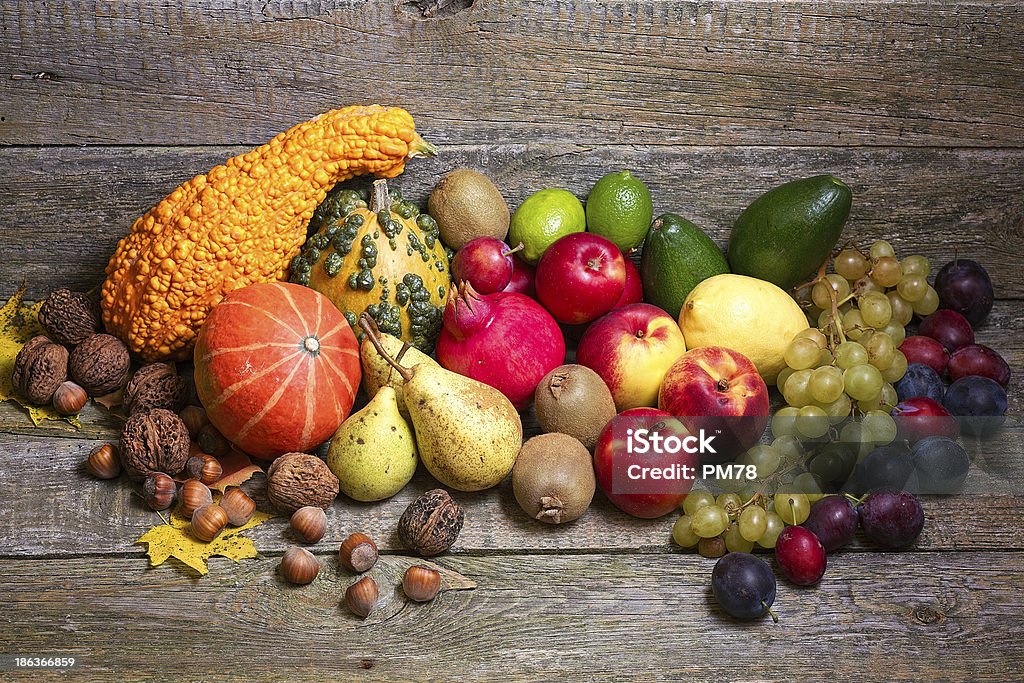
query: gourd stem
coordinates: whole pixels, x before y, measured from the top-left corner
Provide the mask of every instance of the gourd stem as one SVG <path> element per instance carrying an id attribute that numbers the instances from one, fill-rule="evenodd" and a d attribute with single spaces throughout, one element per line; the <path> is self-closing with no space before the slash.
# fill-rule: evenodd
<path id="1" fill-rule="evenodd" d="M 359 325 L 363 330 L 379 355 L 394 368 L 402 377 L 407 382 L 412 378 L 412 374 L 410 370 L 399 364 L 386 350 L 383 346 L 377 333 L 376 326 L 373 319 L 365 312 L 360 315 L 359 321 Z"/>
<path id="2" fill-rule="evenodd" d="M 372 194 L 369 209 L 371 212 L 376 213 L 383 210 L 390 211 L 391 207 L 391 200 L 386 181 L 385 179 L 378 179 L 373 182 L 372 187 Z"/>

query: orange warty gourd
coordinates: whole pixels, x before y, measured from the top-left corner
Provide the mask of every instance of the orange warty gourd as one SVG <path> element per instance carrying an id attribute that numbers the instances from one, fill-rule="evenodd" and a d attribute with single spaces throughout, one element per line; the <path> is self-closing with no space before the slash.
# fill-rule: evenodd
<path id="1" fill-rule="evenodd" d="M 100 299 L 105 327 L 145 360 L 188 359 L 199 327 L 228 291 L 255 283 L 286 279 L 290 259 L 300 252 L 313 211 L 336 183 L 364 173 L 391 179 L 403 172 L 406 159 L 435 152 L 415 131 L 412 115 L 400 108 L 371 105 L 332 110 L 281 133 L 270 142 L 186 182 L 135 222 L 129 235 L 121 240 L 107 267 Z"/>
<path id="2" fill-rule="evenodd" d="M 259 283 L 230 292 L 210 314 L 200 330 L 194 352 L 196 391 L 211 423 L 241 450 L 265 460 L 289 452 L 310 451 L 330 437 L 350 413 L 361 378 L 358 344 L 348 321 L 324 295 L 294 283 Z"/>

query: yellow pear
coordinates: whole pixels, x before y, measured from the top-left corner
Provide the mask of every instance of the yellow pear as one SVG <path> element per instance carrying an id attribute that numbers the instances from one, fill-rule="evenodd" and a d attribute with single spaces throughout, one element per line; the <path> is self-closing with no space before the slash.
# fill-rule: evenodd
<path id="1" fill-rule="evenodd" d="M 404 398 L 404 381 L 400 373 L 377 353 L 369 338 L 365 336 L 360 346 L 360 352 L 363 374 L 363 385 L 368 397 L 372 399 L 382 386 L 390 386 L 395 390 L 399 413 L 406 419 L 410 419 Z M 389 334 L 377 332 L 381 344 L 392 357 L 407 367 L 413 367 L 422 363 L 438 365 L 434 359 L 396 337 Z"/>

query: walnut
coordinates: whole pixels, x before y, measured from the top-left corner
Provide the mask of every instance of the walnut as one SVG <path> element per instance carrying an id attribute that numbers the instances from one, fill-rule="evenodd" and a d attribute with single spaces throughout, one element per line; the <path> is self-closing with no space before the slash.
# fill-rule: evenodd
<path id="1" fill-rule="evenodd" d="M 190 441 L 188 432 L 182 420 L 174 413 L 165 409 L 158 408 L 145 412 L 139 412 L 129 417 L 122 432 L 120 446 L 122 464 L 126 473 L 135 478 L 142 478 L 158 471 L 173 476 L 182 472 L 188 459 Z"/>
<path id="2" fill-rule="evenodd" d="M 287 453 L 276 459 L 270 466 L 267 472 L 267 496 L 271 503 L 281 511 L 290 514 L 303 506 L 314 506 L 326 509 L 339 493 L 339 480 L 332 472 L 325 462 L 315 456 L 304 453 Z"/>
<path id="3" fill-rule="evenodd" d="M 59 343 L 69 346 L 75 346 L 101 330 L 98 304 L 85 294 L 62 288 L 53 291 L 41 305 L 38 315 L 39 321 L 52 338 Z"/>
<path id="4" fill-rule="evenodd" d="M 13 383 L 17 390 L 31 402 L 40 405 L 49 403 L 58 387 L 67 379 L 68 363 L 68 350 L 44 336 L 36 336 L 23 346 L 16 356 L 12 378 Z"/>
<path id="5" fill-rule="evenodd" d="M 172 365 L 165 363 L 151 363 L 138 369 L 126 385 L 123 400 L 123 406 L 129 415 L 157 408 L 162 408 L 177 412 L 184 407 L 186 399 L 186 384 L 178 375 Z"/>
<path id="6" fill-rule="evenodd" d="M 423 556 L 433 556 L 444 552 L 452 546 L 460 533 L 464 522 L 464 509 L 444 489 L 433 489 L 416 498 L 407 508 L 400 519 L 398 527 L 399 538 L 404 545 Z"/>
<path id="7" fill-rule="evenodd" d="M 89 395 L 94 397 L 106 395 L 124 387 L 127 381 L 130 367 L 130 358 L 128 348 L 118 338 L 105 334 L 94 334 L 75 347 L 70 356 L 70 372 L 75 381 L 86 390 Z"/>

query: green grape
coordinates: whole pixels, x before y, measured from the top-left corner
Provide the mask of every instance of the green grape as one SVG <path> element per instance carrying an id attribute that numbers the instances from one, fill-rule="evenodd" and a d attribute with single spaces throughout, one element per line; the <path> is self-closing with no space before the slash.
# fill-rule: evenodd
<path id="1" fill-rule="evenodd" d="M 879 394 L 878 396 L 865 400 L 861 400 L 857 402 L 858 408 L 863 414 L 880 408 L 881 404 L 881 398 Z"/>
<path id="2" fill-rule="evenodd" d="M 794 491 L 804 494 L 807 498 L 809 503 L 812 504 L 824 497 L 824 488 L 821 480 L 814 474 L 810 472 L 803 472 L 795 477 L 793 483 L 792 487 Z"/>
<path id="3" fill-rule="evenodd" d="M 835 350 L 835 358 L 837 366 L 844 370 L 857 365 L 862 365 L 868 363 L 868 354 L 864 346 L 857 342 L 846 341 L 838 345 Z"/>
<path id="4" fill-rule="evenodd" d="M 691 517 L 695 515 L 698 510 L 703 507 L 714 504 L 716 497 L 706 490 L 696 490 L 689 493 L 685 498 L 683 502 L 683 509 L 685 514 Z"/>
<path id="5" fill-rule="evenodd" d="M 809 383 L 809 390 L 814 401 L 821 403 L 830 403 L 838 399 L 844 392 L 843 372 L 840 368 L 830 365 L 826 365 L 813 370 Z"/>
<path id="6" fill-rule="evenodd" d="M 885 257 L 894 258 L 896 253 L 890 243 L 884 240 L 878 240 L 871 245 L 870 250 L 870 255 L 872 259 L 877 259 Z"/>
<path id="7" fill-rule="evenodd" d="M 738 523 L 732 523 L 726 531 L 723 536 L 725 542 L 726 548 L 729 552 L 749 552 L 753 549 L 754 543 L 743 537 L 739 530 Z"/>
<path id="8" fill-rule="evenodd" d="M 775 547 L 778 536 L 781 534 L 785 527 L 785 523 L 777 513 L 773 512 L 766 512 L 766 526 L 764 534 L 756 541 L 757 545 L 767 549 L 771 549 Z"/>
<path id="9" fill-rule="evenodd" d="M 777 450 L 771 446 L 759 444 L 753 447 L 744 453 L 740 455 L 736 462 L 743 465 L 753 465 L 757 471 L 758 478 L 764 478 L 769 476 L 777 470 L 781 462 L 781 456 Z"/>
<path id="10" fill-rule="evenodd" d="M 845 370 L 844 379 L 846 391 L 852 399 L 860 401 L 877 398 L 884 382 L 880 371 L 872 365 L 858 365 Z"/>
<path id="11" fill-rule="evenodd" d="M 849 445 L 855 449 L 853 452 L 856 460 L 859 460 L 868 454 L 874 447 L 869 434 L 866 434 L 860 422 L 852 421 L 844 425 L 840 433 L 840 442 Z"/>
<path id="12" fill-rule="evenodd" d="M 787 406 L 777 410 L 771 419 L 771 429 L 773 436 L 778 438 L 795 435 L 795 419 L 800 408 Z"/>
<path id="13" fill-rule="evenodd" d="M 829 417 L 830 424 L 835 425 L 839 424 L 851 414 L 852 406 L 852 402 L 847 394 L 844 391 L 837 400 L 820 406 Z"/>
<path id="14" fill-rule="evenodd" d="M 674 523 L 672 531 L 672 536 L 675 543 L 683 548 L 691 548 L 697 545 L 700 539 L 697 535 L 693 533 L 691 526 L 692 522 L 692 518 L 688 515 L 683 515 Z"/>
<path id="15" fill-rule="evenodd" d="M 715 504 L 723 509 L 728 513 L 731 513 L 739 509 L 743 502 L 741 498 L 736 492 L 721 493 L 715 500 Z"/>
<path id="16" fill-rule="evenodd" d="M 823 348 L 819 357 L 817 367 L 832 365 L 834 362 L 834 357 L 831 352 L 828 348 Z"/>
<path id="17" fill-rule="evenodd" d="M 899 347 L 905 339 L 906 333 L 904 325 L 893 318 L 888 324 L 879 331 L 889 335 L 895 347 Z"/>
<path id="18" fill-rule="evenodd" d="M 796 371 L 791 368 L 787 366 L 780 371 L 776 378 L 776 387 L 780 388 L 785 386 L 785 383 L 792 374 Z"/>
<path id="19" fill-rule="evenodd" d="M 855 308 L 844 315 L 842 323 L 847 339 L 853 341 L 858 341 L 868 327 L 864 321 L 860 311 Z"/>
<path id="20" fill-rule="evenodd" d="M 929 286 L 926 277 L 922 275 L 906 275 L 901 279 L 897 285 L 897 291 L 900 296 L 909 302 L 913 303 L 921 300 L 927 292 Z"/>
<path id="21" fill-rule="evenodd" d="M 726 554 L 727 550 L 725 546 L 724 540 L 720 535 L 712 538 L 702 538 L 697 545 L 698 553 L 705 558 L 714 559 L 721 557 Z"/>
<path id="22" fill-rule="evenodd" d="M 798 437 L 792 434 L 777 436 L 772 442 L 771 447 L 780 457 L 780 462 L 794 462 L 803 458 L 804 453 L 804 449 Z"/>
<path id="23" fill-rule="evenodd" d="M 827 339 L 823 333 L 819 330 L 814 328 L 809 328 L 802 330 L 795 335 L 793 340 L 804 338 L 809 339 L 815 343 L 819 347 L 823 347 L 827 346 Z"/>
<path id="24" fill-rule="evenodd" d="M 784 358 L 788 366 L 796 370 L 802 370 L 814 367 L 819 359 L 821 352 L 821 347 L 811 339 L 803 338 L 796 338 L 787 347 L 784 353 Z"/>
<path id="25" fill-rule="evenodd" d="M 933 287 L 929 286 L 924 296 L 918 301 L 912 303 L 914 313 L 922 317 L 926 317 L 937 310 L 939 303 L 938 295 Z"/>
<path id="26" fill-rule="evenodd" d="M 880 409 L 890 411 L 897 405 L 899 401 L 897 392 L 893 385 L 887 382 L 883 385 L 880 397 Z"/>
<path id="27" fill-rule="evenodd" d="M 737 493 L 745 487 L 747 483 L 746 479 L 742 477 L 729 477 L 725 478 L 719 478 L 715 480 L 716 486 L 726 492 Z"/>
<path id="28" fill-rule="evenodd" d="M 796 428 L 799 433 L 809 438 L 819 438 L 825 435 L 828 431 L 830 425 L 830 421 L 825 411 L 820 407 L 813 405 L 808 405 L 801 408 L 796 419 Z"/>
<path id="29" fill-rule="evenodd" d="M 792 493 L 777 493 L 774 497 L 775 511 L 787 524 L 798 525 L 803 523 L 808 518 L 810 511 L 810 504 L 806 495 L 794 492 Z"/>
<path id="30" fill-rule="evenodd" d="M 892 361 L 890 365 L 882 371 L 882 376 L 885 381 L 890 383 L 894 383 L 900 380 L 905 375 L 907 367 L 907 360 L 904 354 L 900 351 L 896 350 Z"/>
<path id="31" fill-rule="evenodd" d="M 860 295 L 870 292 L 885 293 L 885 288 L 875 282 L 869 277 L 865 276 L 853 284 L 852 291 Z"/>
<path id="32" fill-rule="evenodd" d="M 862 428 L 868 431 L 873 442 L 879 445 L 883 445 L 891 443 L 896 438 L 897 432 L 897 427 L 895 422 L 888 412 L 881 410 L 874 410 L 867 413 L 862 421 Z"/>
<path id="33" fill-rule="evenodd" d="M 870 272 L 872 281 L 884 288 L 895 287 L 902 277 L 902 272 L 899 261 L 890 255 L 875 259 Z"/>
<path id="34" fill-rule="evenodd" d="M 806 406 L 811 400 L 809 388 L 809 382 L 813 371 L 806 369 L 795 371 L 788 379 L 782 390 L 783 395 L 786 401 L 790 406 L 799 407 Z"/>
<path id="35" fill-rule="evenodd" d="M 884 294 L 877 292 L 870 292 L 861 296 L 858 300 L 858 306 L 862 319 L 866 325 L 875 328 L 882 327 L 889 322 L 892 316 L 892 311 L 890 301 Z"/>
<path id="36" fill-rule="evenodd" d="M 870 265 L 868 260 L 856 249 L 847 248 L 840 251 L 834 260 L 833 267 L 837 274 L 850 281 L 858 280 L 866 274 Z"/>
<path id="37" fill-rule="evenodd" d="M 869 363 L 881 371 L 883 371 L 891 365 L 895 356 L 897 349 L 891 337 L 883 332 L 877 331 L 863 343 L 869 358 Z"/>
<path id="38" fill-rule="evenodd" d="M 830 310 L 832 306 L 833 300 L 829 293 L 829 287 L 833 290 L 836 304 L 850 294 L 850 286 L 848 281 L 840 275 L 834 274 L 828 274 L 825 279 L 818 282 L 812 287 L 811 296 L 813 303 L 819 308 L 825 310 Z"/>
<path id="39" fill-rule="evenodd" d="M 913 319 L 913 308 L 909 301 L 901 297 L 897 291 L 890 291 L 885 294 L 890 301 L 892 313 L 892 319 L 905 327 Z"/>
<path id="40" fill-rule="evenodd" d="M 810 322 L 812 329 L 828 330 L 833 327 L 834 317 L 832 311 L 827 310 L 821 312 L 817 317 L 813 318 Z"/>
<path id="41" fill-rule="evenodd" d="M 926 257 L 918 255 L 912 255 L 901 260 L 901 267 L 904 275 L 912 274 L 916 275 L 927 276 L 930 272 L 930 262 Z"/>
<path id="42" fill-rule="evenodd" d="M 700 508 L 693 517 L 691 524 L 692 532 L 701 538 L 712 538 L 722 533 L 728 527 L 728 516 L 725 510 L 718 506 L 712 504 Z"/>
<path id="43" fill-rule="evenodd" d="M 741 536 L 748 541 L 756 541 L 762 537 L 767 528 L 767 512 L 761 507 L 757 505 L 750 505 L 741 512 L 738 522 L 738 529 Z"/>

